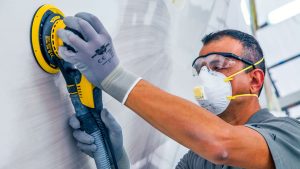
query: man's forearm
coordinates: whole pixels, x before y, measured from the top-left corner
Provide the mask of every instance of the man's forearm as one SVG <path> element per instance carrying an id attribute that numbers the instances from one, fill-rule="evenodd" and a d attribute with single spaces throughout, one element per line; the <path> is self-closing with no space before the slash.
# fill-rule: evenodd
<path id="1" fill-rule="evenodd" d="M 206 110 L 186 100 L 165 92 L 145 81 L 141 80 L 133 89 L 130 93 L 125 104 L 126 105 L 156 128 L 168 136 L 197 153 L 207 157 L 207 159 L 211 158 L 215 155 L 214 149 L 218 149 L 218 140 L 222 138 L 226 132 L 226 128 L 230 128 L 230 125 L 226 123 L 218 117 L 212 114 Z"/>

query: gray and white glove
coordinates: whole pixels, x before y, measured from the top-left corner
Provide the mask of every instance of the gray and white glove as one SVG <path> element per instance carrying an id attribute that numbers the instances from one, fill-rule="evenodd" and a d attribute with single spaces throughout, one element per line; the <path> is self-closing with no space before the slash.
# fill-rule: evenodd
<path id="1" fill-rule="evenodd" d="M 78 31 L 83 37 L 83 39 L 69 30 L 60 29 L 58 32 L 58 36 L 67 44 L 74 48 L 76 52 L 69 50 L 65 47 L 61 46 L 59 49 L 59 54 L 62 58 L 75 66 L 80 72 L 84 74 L 91 83 L 100 88 L 120 102 L 124 104 L 131 90 L 141 78 L 125 70 L 120 66 L 119 61 L 114 49 L 111 37 L 110 36 L 98 18 L 92 14 L 86 13 L 78 13 L 73 17 L 69 16 L 64 18 L 64 22 L 68 28 Z"/>
<path id="2" fill-rule="evenodd" d="M 108 130 L 108 134 L 112 144 L 113 150 L 113 152 L 115 156 L 117 164 L 119 169 L 129 169 L 130 165 L 128 157 L 126 152 L 123 146 L 123 141 L 122 130 L 120 126 L 110 113 L 105 109 L 103 109 L 101 113 L 101 118 L 103 122 Z M 97 148 L 95 144 L 94 143 L 94 137 L 81 130 L 80 129 L 80 123 L 75 114 L 74 113 L 69 120 L 69 125 L 74 129 L 73 134 L 73 136 L 77 142 L 77 145 L 81 151 L 93 158 L 93 152 L 95 152 Z"/>

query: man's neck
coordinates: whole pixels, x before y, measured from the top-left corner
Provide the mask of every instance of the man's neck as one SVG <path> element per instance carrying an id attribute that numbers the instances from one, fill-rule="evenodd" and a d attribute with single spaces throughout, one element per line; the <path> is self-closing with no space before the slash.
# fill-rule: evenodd
<path id="1" fill-rule="evenodd" d="M 234 125 L 244 125 L 251 117 L 254 114 L 261 109 L 260 108 L 260 107 L 258 99 L 254 98 L 253 99 L 249 99 L 249 101 L 242 103 L 244 104 L 240 103 L 235 105 L 229 105 L 228 109 L 226 111 L 219 115 L 219 117 L 228 123 Z"/>

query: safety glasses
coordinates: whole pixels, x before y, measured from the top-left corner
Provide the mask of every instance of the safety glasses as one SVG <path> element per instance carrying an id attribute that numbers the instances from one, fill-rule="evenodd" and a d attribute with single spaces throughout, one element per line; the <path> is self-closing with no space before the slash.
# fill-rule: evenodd
<path id="1" fill-rule="evenodd" d="M 242 61 L 244 63 L 248 65 L 250 66 L 248 67 L 255 69 L 255 65 L 252 61 L 248 60 L 236 55 L 231 53 L 219 52 L 212 52 L 214 53 L 209 53 L 205 55 L 199 56 L 194 60 L 192 66 L 194 70 L 194 73 L 199 74 L 202 67 L 205 66 L 210 70 L 216 71 L 220 71 L 223 69 L 227 69 L 232 67 L 237 63 L 236 60 Z"/>

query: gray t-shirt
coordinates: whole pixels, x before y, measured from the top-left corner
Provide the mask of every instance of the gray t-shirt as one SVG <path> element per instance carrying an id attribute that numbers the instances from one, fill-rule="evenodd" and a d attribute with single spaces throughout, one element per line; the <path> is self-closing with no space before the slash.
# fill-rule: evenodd
<path id="1" fill-rule="evenodd" d="M 254 114 L 245 125 L 246 126 L 253 129 L 258 132 L 263 136 L 267 143 L 271 152 L 273 159 L 275 163 L 276 169 L 300 169 L 300 122 L 294 119 L 286 117 L 276 117 L 271 114 L 267 109 L 262 109 Z M 222 165 L 217 165 L 210 162 L 206 160 L 200 156 L 191 151 L 190 151 L 186 154 L 185 154 L 176 167 L 176 169 L 240 169 L 236 167 Z"/>

